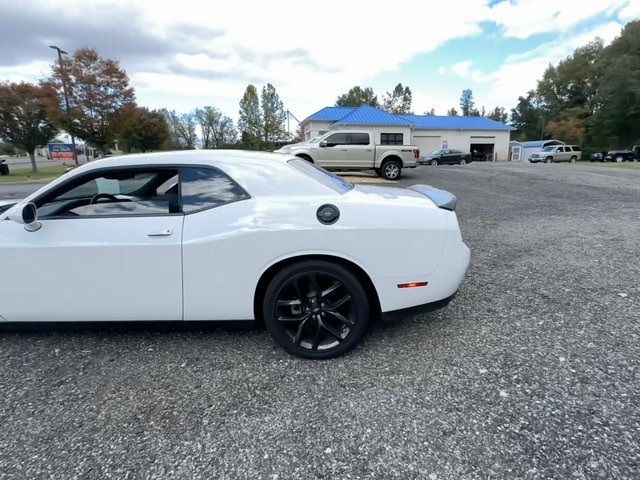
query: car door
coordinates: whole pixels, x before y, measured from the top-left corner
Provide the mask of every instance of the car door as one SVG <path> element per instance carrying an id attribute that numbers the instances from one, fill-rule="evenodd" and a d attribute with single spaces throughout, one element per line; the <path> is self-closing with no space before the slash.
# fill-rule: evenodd
<path id="1" fill-rule="evenodd" d="M 181 239 L 184 216 L 178 211 L 177 190 L 162 192 L 158 183 L 177 182 L 177 169 L 148 167 L 144 169 L 122 168 L 93 171 L 73 177 L 69 181 L 43 193 L 34 202 L 38 208 L 40 227 L 37 231 L 27 231 L 23 225 L 7 220 L 0 223 L 0 243 L 2 250 L 1 270 L 9 281 L 4 281 L 0 296 L 0 315 L 9 321 L 106 321 L 129 320 L 182 320 L 182 284 Z"/>
<path id="2" fill-rule="evenodd" d="M 363 132 L 353 132 L 348 134 L 348 142 L 344 151 L 344 163 L 350 167 L 361 169 L 373 168 L 374 164 L 375 148 L 373 141 L 369 133 Z"/>
<path id="3" fill-rule="evenodd" d="M 321 166 L 330 168 L 344 166 L 345 164 L 344 158 L 347 150 L 346 146 L 347 146 L 349 139 L 346 132 L 338 132 L 329 136 L 320 143 L 317 159 L 317 163 Z"/>

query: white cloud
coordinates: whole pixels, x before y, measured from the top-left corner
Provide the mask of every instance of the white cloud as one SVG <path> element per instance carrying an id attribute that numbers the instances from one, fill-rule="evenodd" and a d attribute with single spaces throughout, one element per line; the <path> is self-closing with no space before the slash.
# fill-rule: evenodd
<path id="1" fill-rule="evenodd" d="M 622 9 L 619 13 L 619 19 L 625 23 L 631 21 L 640 19 L 640 1 L 636 0 L 628 2 L 627 6 Z"/>
<path id="2" fill-rule="evenodd" d="M 549 0 L 505 0 L 493 6 L 492 11 L 493 20 L 504 29 L 504 34 L 509 37 L 524 39 L 538 33 L 561 32 L 568 32 L 584 21 L 595 18 L 603 14 L 612 12 L 622 7 L 632 11 L 637 10 L 637 0 L 610 0 L 606 2 L 602 0 L 580 0 L 579 4 L 567 1 Z"/>

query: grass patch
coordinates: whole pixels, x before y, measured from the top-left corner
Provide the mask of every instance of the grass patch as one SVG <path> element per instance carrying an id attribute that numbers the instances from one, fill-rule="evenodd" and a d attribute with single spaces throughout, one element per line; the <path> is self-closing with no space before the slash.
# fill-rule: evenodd
<path id="1" fill-rule="evenodd" d="M 62 165 L 56 166 L 40 167 L 37 173 L 33 173 L 30 168 L 20 169 L 12 169 L 10 174 L 6 176 L 0 176 L 0 183 L 7 183 L 22 182 L 30 180 L 40 180 L 57 178 L 58 177 L 65 173 L 68 166 Z"/>

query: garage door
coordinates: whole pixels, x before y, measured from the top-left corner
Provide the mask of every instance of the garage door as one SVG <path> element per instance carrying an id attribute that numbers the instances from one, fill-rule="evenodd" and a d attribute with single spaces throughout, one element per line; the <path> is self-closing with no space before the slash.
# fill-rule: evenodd
<path id="1" fill-rule="evenodd" d="M 441 136 L 414 135 L 413 140 L 413 144 L 417 145 L 420 150 L 420 155 L 425 155 L 430 153 L 437 149 L 442 148 Z"/>

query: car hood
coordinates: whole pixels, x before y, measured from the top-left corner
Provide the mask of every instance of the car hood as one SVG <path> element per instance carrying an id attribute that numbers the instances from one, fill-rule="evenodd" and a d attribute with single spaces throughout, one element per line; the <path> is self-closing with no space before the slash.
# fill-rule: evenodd
<path id="1" fill-rule="evenodd" d="M 283 146 L 279 149 L 274 151 L 276 153 L 289 153 L 294 150 L 296 149 L 303 148 L 313 148 L 318 146 L 318 144 L 316 143 L 310 143 L 300 142 L 302 143 L 297 143 Z"/>

